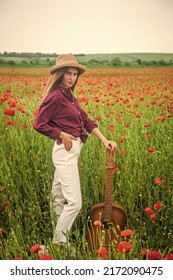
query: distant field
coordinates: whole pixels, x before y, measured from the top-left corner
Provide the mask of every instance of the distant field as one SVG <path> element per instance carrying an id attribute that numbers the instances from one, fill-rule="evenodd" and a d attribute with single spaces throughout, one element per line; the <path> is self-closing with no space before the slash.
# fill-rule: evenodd
<path id="1" fill-rule="evenodd" d="M 137 60 L 138 59 L 149 61 L 154 60 L 158 61 L 164 59 L 162 60 L 168 61 L 173 60 L 173 55 L 172 53 L 168 54 L 162 53 L 115 53 L 111 54 L 88 54 L 84 56 L 77 56 L 81 62 L 87 62 L 92 59 L 102 60 L 106 60 L 111 61 L 113 58 L 118 57 L 123 61 L 121 62 L 133 62 Z"/>
<path id="2" fill-rule="evenodd" d="M 173 67 L 173 53 L 113 53 L 111 54 L 75 54 L 79 62 L 85 64 L 89 68 L 104 68 L 125 67 L 129 68 L 134 67 Z M 12 67 L 22 67 L 27 68 L 31 67 L 40 68 L 48 68 L 55 63 L 56 55 L 55 56 L 47 54 L 38 53 L 38 54 L 31 53 L 25 54 L 26 53 L 13 55 L 13 53 L 9 54 L 0 54 L 0 67 L 6 67 L 10 65 Z"/>

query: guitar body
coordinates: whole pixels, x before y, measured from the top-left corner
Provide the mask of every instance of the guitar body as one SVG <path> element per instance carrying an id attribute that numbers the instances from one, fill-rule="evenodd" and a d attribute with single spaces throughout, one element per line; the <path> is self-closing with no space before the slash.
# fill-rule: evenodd
<path id="1" fill-rule="evenodd" d="M 124 227 L 126 220 L 126 216 L 125 212 L 123 208 L 117 204 L 112 202 L 112 198 L 113 176 L 113 169 L 114 163 L 112 160 L 112 156 L 110 159 L 109 151 L 107 151 L 107 170 L 106 175 L 107 175 L 105 195 L 105 202 L 95 204 L 91 209 L 90 213 L 89 228 L 86 235 L 87 242 L 89 250 L 95 250 L 101 247 L 105 247 L 107 248 L 112 246 L 112 242 L 118 240 L 121 231 Z"/>
<path id="2" fill-rule="evenodd" d="M 111 247 L 112 241 L 118 240 L 120 231 L 124 228 L 124 225 L 126 221 L 126 217 L 124 209 L 120 206 L 114 203 L 112 203 L 112 219 L 110 220 L 104 220 L 105 203 L 96 203 L 91 209 L 90 216 L 89 229 L 87 233 L 86 240 L 87 238 L 88 247 L 93 250 L 95 249 L 95 250 L 99 248 L 102 243 L 102 247 L 107 247 L 105 248 Z M 95 225 L 94 222 L 96 221 L 100 221 L 102 225 L 102 226 Z"/>

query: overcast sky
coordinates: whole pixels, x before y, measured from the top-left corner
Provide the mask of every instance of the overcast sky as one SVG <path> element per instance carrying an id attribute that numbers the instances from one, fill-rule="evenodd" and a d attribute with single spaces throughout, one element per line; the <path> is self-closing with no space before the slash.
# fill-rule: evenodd
<path id="1" fill-rule="evenodd" d="M 173 0 L 0 0 L 0 52 L 23 52 L 64 53 L 75 53 L 73 54 L 83 53 L 87 54 L 92 53 L 108 53 L 141 52 L 157 52 L 173 53 Z"/>

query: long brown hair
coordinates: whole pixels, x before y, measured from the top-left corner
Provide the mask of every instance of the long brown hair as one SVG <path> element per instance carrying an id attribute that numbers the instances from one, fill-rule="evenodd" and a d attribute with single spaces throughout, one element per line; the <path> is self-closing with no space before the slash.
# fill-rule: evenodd
<path id="1" fill-rule="evenodd" d="M 70 67 L 63 67 L 65 68 L 61 68 L 57 71 L 56 71 L 52 74 L 51 75 L 48 80 L 46 84 L 45 89 L 44 88 L 42 99 L 44 100 L 48 94 L 49 94 L 56 88 L 58 84 L 60 84 L 62 78 L 65 73 Z M 75 83 L 69 90 L 73 92 L 77 82 L 79 76 L 79 72 L 78 70 L 78 75 L 77 79 Z"/>

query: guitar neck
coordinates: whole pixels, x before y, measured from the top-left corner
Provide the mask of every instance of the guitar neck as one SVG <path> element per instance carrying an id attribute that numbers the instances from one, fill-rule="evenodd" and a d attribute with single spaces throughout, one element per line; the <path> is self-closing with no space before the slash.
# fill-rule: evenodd
<path id="1" fill-rule="evenodd" d="M 113 187 L 113 170 L 108 168 L 107 167 L 106 174 L 106 182 L 105 197 L 105 202 L 109 202 L 112 203 L 112 199 Z"/>
<path id="2" fill-rule="evenodd" d="M 112 220 L 112 202 L 113 186 L 113 167 L 114 163 L 113 162 L 109 162 L 107 163 L 106 176 L 106 184 L 105 195 L 105 199 L 104 216 L 104 220 Z"/>

